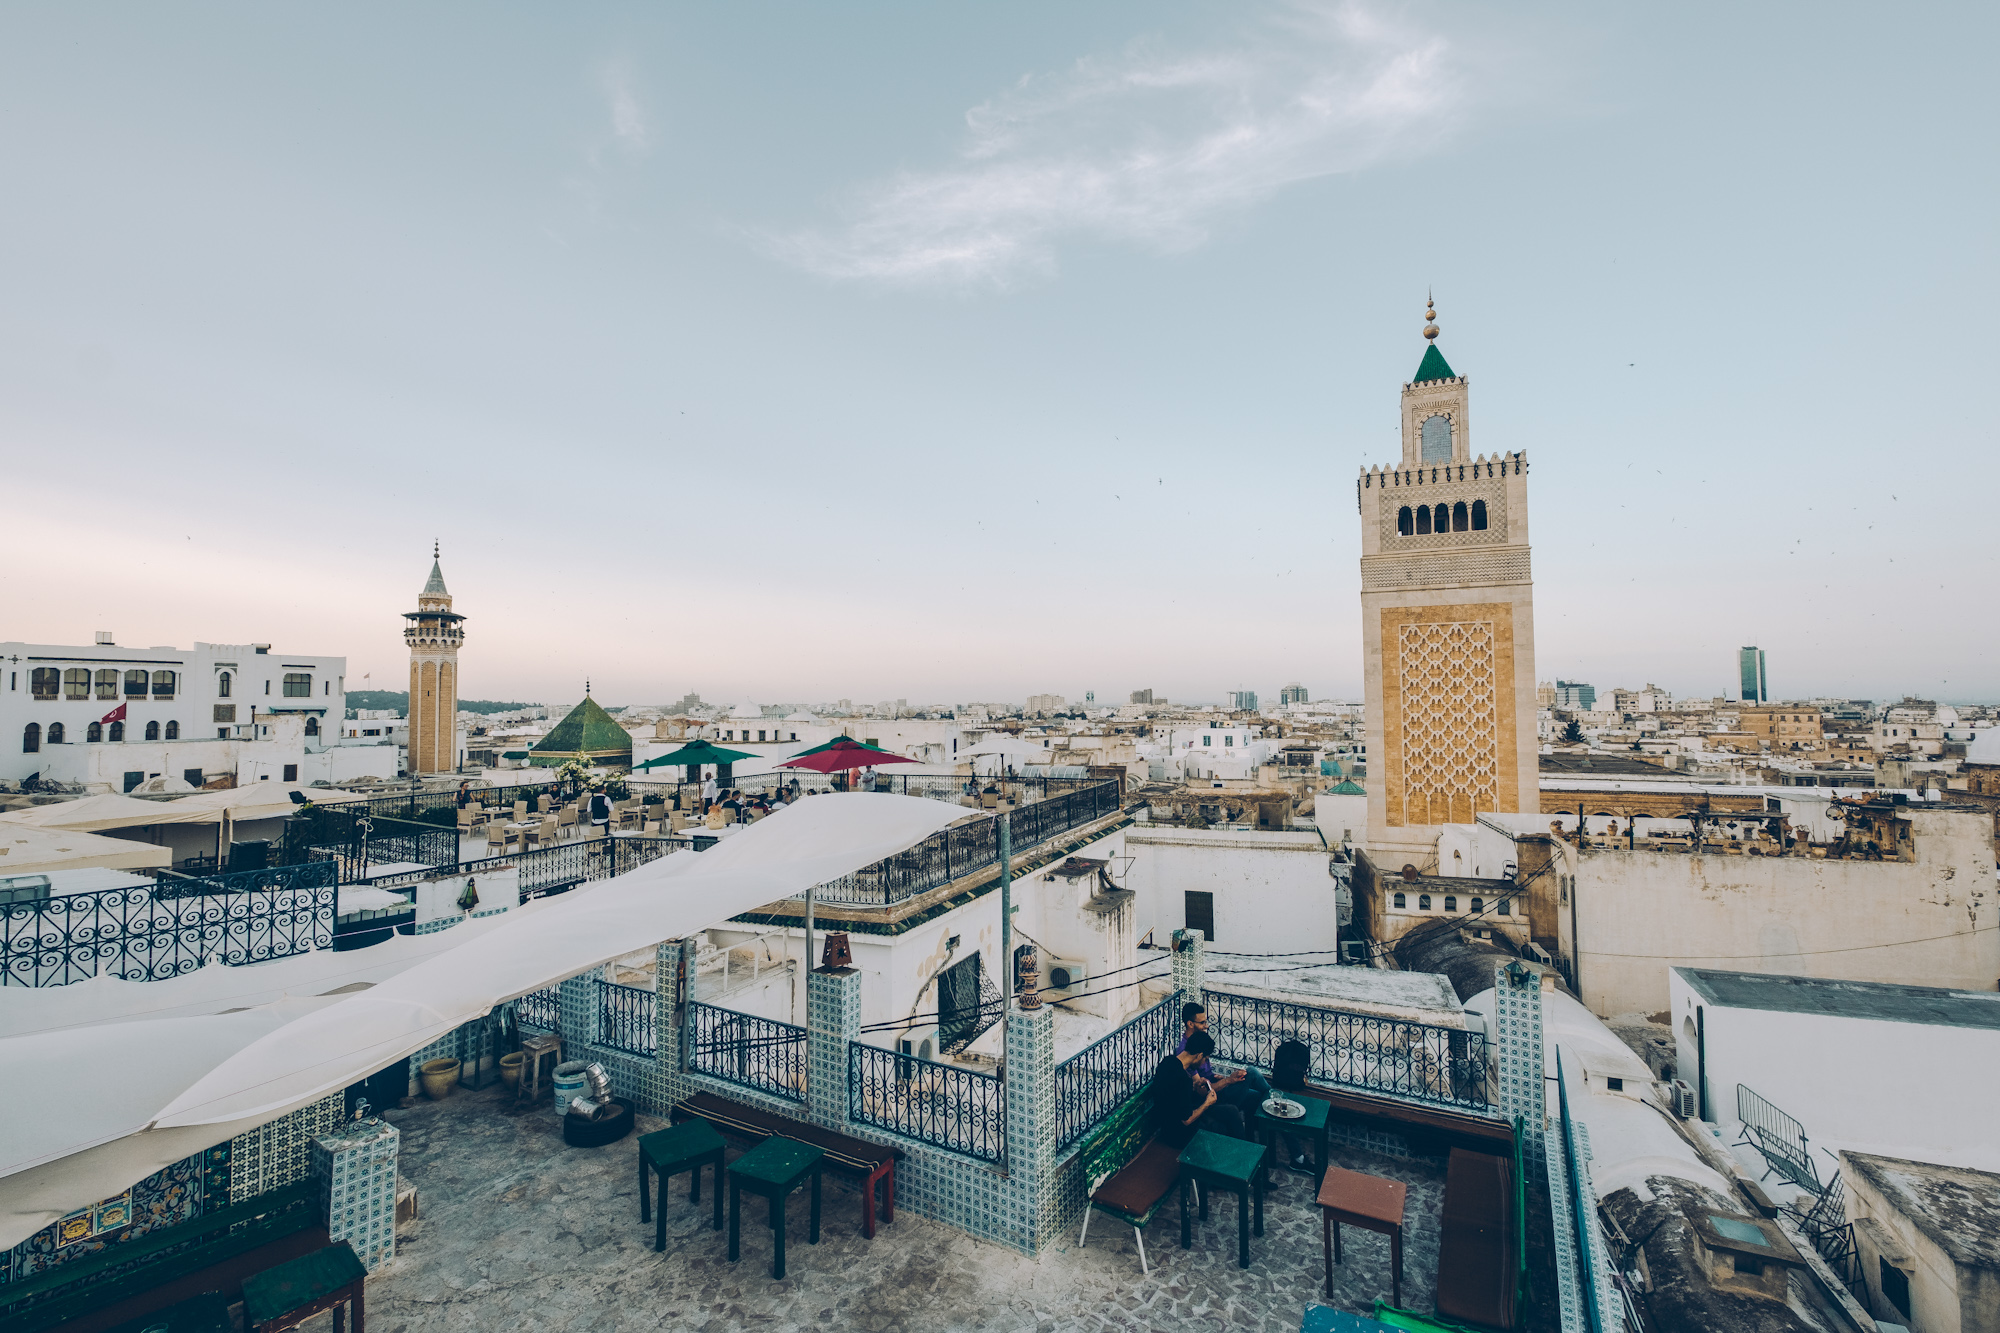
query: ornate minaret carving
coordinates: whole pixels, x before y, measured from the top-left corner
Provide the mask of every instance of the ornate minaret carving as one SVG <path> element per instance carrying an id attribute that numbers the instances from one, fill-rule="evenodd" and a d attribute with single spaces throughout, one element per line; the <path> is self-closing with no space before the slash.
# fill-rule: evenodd
<path id="1" fill-rule="evenodd" d="M 1367 692 L 1367 780 L 1371 861 L 1390 872 L 1408 864 L 1430 870 L 1441 824 L 1471 822 L 1478 812 L 1537 811 L 1539 803 L 1532 595 L 1524 452 L 1475 456 L 1470 447 L 1467 380 L 1453 372 L 1435 343 L 1439 333 L 1432 304 L 1423 331 L 1427 345 L 1416 376 L 1402 388 L 1402 460 L 1393 467 L 1364 469 L 1356 485 L 1362 521 L 1362 604 Z"/>
<path id="2" fill-rule="evenodd" d="M 461 624 L 465 617 L 452 612 L 452 599 L 442 577 L 436 544 L 431 575 L 418 597 L 418 610 L 403 614 L 410 623 L 403 633 L 411 651 L 409 698 L 409 740 L 408 771 L 417 774 L 449 773 L 457 769 L 456 720 L 458 693 L 457 656 L 464 637 Z"/>

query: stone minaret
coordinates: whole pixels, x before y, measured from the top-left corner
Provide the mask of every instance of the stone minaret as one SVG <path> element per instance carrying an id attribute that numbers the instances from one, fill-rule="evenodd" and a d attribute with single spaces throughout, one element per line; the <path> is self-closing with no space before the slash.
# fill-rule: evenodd
<path id="1" fill-rule="evenodd" d="M 1471 822 L 1478 812 L 1539 811 L 1539 796 L 1531 569 L 1524 453 L 1475 455 L 1470 448 L 1467 380 L 1454 373 L 1438 349 L 1434 306 L 1426 313 L 1426 349 L 1414 379 L 1402 387 L 1402 460 L 1391 468 L 1365 468 L 1356 484 L 1362 531 L 1361 591 L 1367 695 L 1367 777 L 1370 861 L 1386 872 L 1435 869 L 1439 825 Z"/>
<path id="2" fill-rule="evenodd" d="M 409 698 L 409 748 L 408 771 L 414 774 L 450 773 L 457 768 L 456 719 L 458 695 L 457 656 L 464 637 L 460 624 L 466 618 L 452 612 L 452 598 L 444 584 L 434 545 L 434 564 L 428 580 L 418 597 L 418 611 L 403 614 L 410 623 L 403 632 L 411 651 Z"/>

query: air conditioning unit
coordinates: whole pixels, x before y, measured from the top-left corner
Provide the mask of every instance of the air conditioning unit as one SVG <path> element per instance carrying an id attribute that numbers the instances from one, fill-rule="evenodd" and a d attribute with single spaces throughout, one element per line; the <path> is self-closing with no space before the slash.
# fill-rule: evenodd
<path id="1" fill-rule="evenodd" d="M 937 1060 L 939 1043 L 939 1028 L 935 1024 L 908 1029 L 897 1036 L 896 1043 L 896 1054 L 932 1061 Z"/>
<path id="2" fill-rule="evenodd" d="M 1685 1080 L 1675 1079 L 1670 1083 L 1662 1085 L 1668 1096 L 1670 1107 L 1676 1116 L 1683 1119 L 1694 1119 L 1698 1114 L 1698 1103 L 1694 1090 Z"/>
<path id="3" fill-rule="evenodd" d="M 1370 959 L 1370 943 L 1365 940 L 1341 940 L 1341 952 L 1344 963 L 1350 965 L 1366 965 Z"/>
<path id="4" fill-rule="evenodd" d="M 1050 957 L 1044 960 L 1043 972 L 1044 988 L 1052 993 L 1082 990 L 1088 978 L 1086 965 L 1080 961 Z"/>

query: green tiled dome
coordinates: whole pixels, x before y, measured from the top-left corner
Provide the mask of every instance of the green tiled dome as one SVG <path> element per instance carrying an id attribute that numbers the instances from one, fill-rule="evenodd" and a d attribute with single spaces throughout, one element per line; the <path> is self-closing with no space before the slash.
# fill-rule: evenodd
<path id="1" fill-rule="evenodd" d="M 533 747 L 529 760 L 536 766 L 558 766 L 571 758 L 582 758 L 601 765 L 629 765 L 632 757 L 632 742 L 629 733 L 588 695 L 561 722 Z"/>

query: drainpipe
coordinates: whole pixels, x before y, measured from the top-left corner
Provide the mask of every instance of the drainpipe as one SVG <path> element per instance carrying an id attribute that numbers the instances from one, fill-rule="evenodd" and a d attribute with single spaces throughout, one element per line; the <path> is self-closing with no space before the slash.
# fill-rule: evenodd
<path id="1" fill-rule="evenodd" d="M 1000 862 L 1000 900 L 1001 922 L 1000 933 L 1002 978 L 1001 983 L 1003 1038 L 1003 1059 L 1005 1048 L 1005 1025 L 1017 985 L 1012 958 L 1011 931 L 1011 839 L 1010 814 L 1003 812 L 998 817 L 998 838 Z"/>

